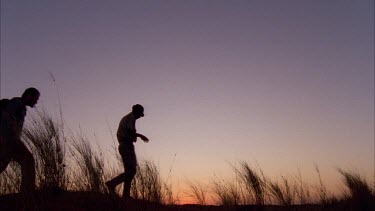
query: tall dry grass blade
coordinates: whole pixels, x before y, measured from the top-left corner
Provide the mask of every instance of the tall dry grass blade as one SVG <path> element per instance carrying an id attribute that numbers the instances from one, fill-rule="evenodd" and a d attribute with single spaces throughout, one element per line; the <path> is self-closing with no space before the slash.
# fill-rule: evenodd
<path id="1" fill-rule="evenodd" d="M 319 203 L 325 205 L 327 205 L 329 202 L 328 196 L 328 192 L 324 184 L 323 183 L 321 176 L 320 170 L 318 166 L 316 165 L 315 164 L 315 169 L 317 173 L 319 182 L 319 184 L 316 188 L 318 193 Z"/>
<path id="2" fill-rule="evenodd" d="M 307 204 L 311 202 L 310 190 L 309 189 L 308 185 L 303 181 L 301 171 L 299 167 L 298 170 L 298 176 L 296 176 L 295 181 L 295 188 L 296 196 L 299 202 L 297 203 L 302 204 Z"/>
<path id="3" fill-rule="evenodd" d="M 172 183 L 167 183 L 167 179 L 165 183 L 164 181 L 163 184 L 162 195 L 164 199 L 163 198 L 163 203 L 169 205 L 174 205 L 179 203 L 179 200 L 177 195 L 176 199 L 173 194 Z"/>

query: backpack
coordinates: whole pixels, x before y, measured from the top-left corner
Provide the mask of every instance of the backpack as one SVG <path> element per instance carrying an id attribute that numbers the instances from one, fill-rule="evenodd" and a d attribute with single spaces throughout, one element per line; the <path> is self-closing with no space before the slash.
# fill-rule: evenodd
<path id="1" fill-rule="evenodd" d="M 1 110 L 5 109 L 8 104 L 10 100 L 5 98 L 3 99 L 1 99 L 0 102 L 0 110 Z"/>
<path id="2" fill-rule="evenodd" d="M 6 98 L 0 100 L 0 122 L 1 120 L 2 111 L 6 108 L 9 103 L 10 100 L 8 99 L 4 99 Z"/>

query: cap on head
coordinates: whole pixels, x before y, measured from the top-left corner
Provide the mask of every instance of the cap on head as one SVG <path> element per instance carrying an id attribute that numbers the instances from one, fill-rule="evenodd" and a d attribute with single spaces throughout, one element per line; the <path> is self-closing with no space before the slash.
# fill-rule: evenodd
<path id="1" fill-rule="evenodd" d="M 142 117 L 144 116 L 144 107 L 142 105 L 138 104 L 134 105 L 133 104 L 132 111 L 133 112 L 134 112 L 138 114 Z"/>

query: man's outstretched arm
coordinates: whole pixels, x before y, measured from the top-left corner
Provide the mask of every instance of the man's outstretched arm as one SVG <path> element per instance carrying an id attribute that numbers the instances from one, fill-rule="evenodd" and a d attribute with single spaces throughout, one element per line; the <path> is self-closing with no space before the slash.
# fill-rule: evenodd
<path id="1" fill-rule="evenodd" d="M 145 143 L 149 142 L 149 139 L 145 136 L 141 134 L 136 132 L 136 130 L 128 129 L 129 131 L 133 136 L 141 138 Z"/>
<path id="2" fill-rule="evenodd" d="M 149 141 L 149 139 L 145 136 L 141 134 L 137 133 L 136 132 L 136 136 L 141 138 L 145 143 L 148 143 Z"/>

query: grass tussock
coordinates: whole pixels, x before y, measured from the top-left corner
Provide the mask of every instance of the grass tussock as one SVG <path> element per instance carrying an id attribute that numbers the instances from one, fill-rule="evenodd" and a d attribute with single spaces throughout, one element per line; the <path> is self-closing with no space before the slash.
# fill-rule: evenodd
<path id="1" fill-rule="evenodd" d="M 369 183 L 356 172 L 346 171 L 342 169 L 338 169 L 338 171 L 342 176 L 343 181 L 345 186 L 346 186 L 348 193 L 343 196 L 348 200 L 352 207 L 362 210 L 370 210 L 375 208 L 375 196 L 373 190 L 371 190 Z"/>
<path id="2" fill-rule="evenodd" d="M 36 172 L 37 184 L 39 184 L 39 188 L 60 188 L 65 189 L 67 186 L 66 180 L 65 149 L 66 138 L 63 134 L 62 125 L 55 120 L 43 110 L 36 112 L 36 115 L 31 116 L 31 123 L 25 126 L 21 137 L 27 144 L 31 150 L 34 156 L 36 165 Z"/>
<path id="3" fill-rule="evenodd" d="M 162 182 L 157 168 L 155 164 L 149 161 L 142 161 L 142 163 L 137 166 L 137 173 L 133 181 L 131 192 L 133 197 L 136 199 L 140 199 L 149 201 L 154 202 L 161 203 L 163 202 L 162 191 Z"/>
<path id="4" fill-rule="evenodd" d="M 138 164 L 137 168 L 137 172 L 134 179 L 132 183 L 131 191 L 131 195 L 136 199 L 145 200 L 151 202 L 162 204 L 167 204 L 171 205 L 176 203 L 176 200 L 174 198 L 171 184 L 163 181 L 160 175 L 159 169 L 157 167 L 152 161 L 147 160 L 143 160 Z"/>
<path id="5" fill-rule="evenodd" d="M 207 193 L 207 187 L 196 181 L 194 182 L 190 181 L 192 180 L 187 179 L 186 182 L 189 188 L 189 191 L 187 191 L 187 196 L 191 198 L 201 205 L 206 205 Z"/>
<path id="6" fill-rule="evenodd" d="M 252 199 L 255 199 L 255 204 L 258 205 L 264 205 L 266 201 L 266 190 L 267 180 L 263 173 L 263 172 L 259 166 L 256 170 L 256 168 L 251 168 L 249 164 L 245 162 L 240 163 L 240 167 L 235 169 L 236 172 L 239 177 L 246 188 L 246 189 L 251 197 L 252 195 Z"/>
<path id="7" fill-rule="evenodd" d="M 211 185 L 212 194 L 215 198 L 218 205 L 232 206 L 235 205 L 256 205 L 260 206 L 274 204 L 286 207 L 290 207 L 294 205 L 316 204 L 325 207 L 334 207 L 344 204 L 344 208 L 350 205 L 354 209 L 367 210 L 369 207 L 374 208 L 375 197 L 374 192 L 369 184 L 358 174 L 341 170 L 338 171 L 344 179 L 344 184 L 348 189 L 340 196 L 336 196 L 330 193 L 323 182 L 319 168 L 315 166 L 318 177 L 318 185 L 310 185 L 303 180 L 300 170 L 298 171 L 298 175 L 290 176 L 286 177 L 282 176 L 280 180 L 271 180 L 265 176 L 260 168 L 253 168 L 248 164 L 243 162 L 238 166 L 232 165 L 235 173 L 235 177 L 228 180 L 219 179 L 216 175 Z M 199 200 L 195 200 L 199 203 Z"/>
<path id="8" fill-rule="evenodd" d="M 291 184 L 291 183 L 287 178 L 283 177 L 281 183 L 275 182 L 270 182 L 268 183 L 268 187 L 269 193 L 274 200 L 275 200 L 278 205 L 286 206 L 290 206 L 294 204 L 295 194 L 294 188 Z"/>
<path id="9" fill-rule="evenodd" d="M 225 206 L 235 206 L 240 205 L 242 204 L 241 191 L 238 189 L 239 187 L 237 183 L 239 181 L 226 181 L 217 177 L 212 181 L 211 188 L 212 192 L 215 197 L 215 200 L 218 205 Z"/>
<path id="10" fill-rule="evenodd" d="M 104 172 L 105 172 L 104 162 L 104 158 L 102 152 L 94 150 L 88 139 L 81 134 L 72 139 L 71 146 L 71 152 L 76 168 L 75 174 L 79 175 L 74 175 L 75 181 L 71 181 L 74 185 L 75 189 L 87 191 L 100 192 L 106 192 Z"/>

